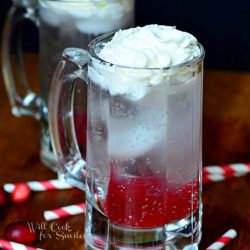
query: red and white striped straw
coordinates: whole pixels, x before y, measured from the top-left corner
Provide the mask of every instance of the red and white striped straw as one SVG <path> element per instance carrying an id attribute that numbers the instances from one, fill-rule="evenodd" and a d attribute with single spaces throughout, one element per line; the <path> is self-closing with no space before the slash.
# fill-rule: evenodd
<path id="1" fill-rule="evenodd" d="M 40 191 L 55 190 L 59 190 L 70 189 L 74 187 L 70 185 L 59 180 L 55 179 L 56 180 L 33 181 L 30 181 L 26 183 L 30 188 L 33 191 Z M 3 187 L 5 191 L 10 193 L 13 192 L 14 189 L 17 184 L 20 184 L 18 183 L 6 183 L 8 184 L 4 184 Z"/>
<path id="2" fill-rule="evenodd" d="M 227 164 L 222 165 L 208 166 L 203 168 L 203 176 L 210 175 L 223 175 L 227 177 L 236 176 L 240 176 L 244 174 L 250 173 L 250 163 L 239 163 L 235 164 Z"/>
<path id="3" fill-rule="evenodd" d="M 221 181 L 229 179 L 235 177 L 239 177 L 244 176 L 249 173 L 250 173 L 250 163 L 244 163 L 246 164 L 240 163 L 236 164 L 232 164 L 213 166 L 208 166 L 203 168 L 203 183 L 209 183 Z"/>
<path id="4" fill-rule="evenodd" d="M 68 217 L 75 215 L 77 215 L 82 214 L 86 212 L 86 207 L 85 203 L 81 203 L 79 204 L 78 204 L 66 206 L 52 210 L 48 210 L 44 211 L 44 217 L 46 221 L 54 220 L 56 219 Z"/>
<path id="5" fill-rule="evenodd" d="M 236 177 L 241 177 L 247 175 L 245 174 L 236 174 L 232 176 L 227 176 L 220 174 L 212 174 L 210 175 L 204 175 L 203 178 L 203 184 L 211 183 L 216 182 L 222 181 Z"/>
<path id="6" fill-rule="evenodd" d="M 205 249 L 208 250 L 219 250 L 223 248 L 225 246 L 233 239 L 237 236 L 237 232 L 233 229 L 230 229 L 211 245 L 207 248 Z"/>
<path id="7" fill-rule="evenodd" d="M 1 248 L 5 250 L 44 250 L 40 248 L 38 248 L 28 246 L 18 243 L 10 241 L 8 241 L 0 239 L 0 248 Z"/>
<path id="8" fill-rule="evenodd" d="M 93 239 L 93 245 L 98 248 L 100 249 L 104 249 L 105 247 L 105 240 L 100 237 L 94 236 Z"/>

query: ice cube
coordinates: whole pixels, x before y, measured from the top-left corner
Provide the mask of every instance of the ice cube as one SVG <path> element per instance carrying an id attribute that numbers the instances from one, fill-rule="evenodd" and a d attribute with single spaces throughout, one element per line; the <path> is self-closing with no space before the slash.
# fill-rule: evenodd
<path id="1" fill-rule="evenodd" d="M 129 158 L 137 157 L 143 155 L 154 147 L 160 145 L 166 140 L 167 122 L 167 114 L 166 110 L 167 106 L 166 97 L 162 92 L 165 86 L 160 85 L 152 88 L 144 98 L 137 102 L 127 100 L 130 104 L 124 110 L 124 114 L 117 118 L 119 114 L 111 118 L 110 125 L 110 130 L 109 141 L 110 153 L 114 156 Z M 121 109 L 120 113 L 122 113 Z"/>
<path id="2" fill-rule="evenodd" d="M 137 157 L 143 154 L 148 151 L 158 143 L 165 137 L 164 135 L 165 129 L 157 127 L 145 125 L 139 125 L 134 127 L 133 125 L 128 122 L 120 121 L 122 122 L 115 122 L 115 128 L 113 125 L 111 129 L 112 132 L 109 138 L 109 144 L 110 154 L 115 157 L 128 158 L 132 158 Z"/>

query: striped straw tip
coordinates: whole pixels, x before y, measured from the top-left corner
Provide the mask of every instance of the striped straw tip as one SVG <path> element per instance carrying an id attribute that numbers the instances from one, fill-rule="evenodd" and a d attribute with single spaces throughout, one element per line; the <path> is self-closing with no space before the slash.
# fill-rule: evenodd
<path id="1" fill-rule="evenodd" d="M 33 247 L 28 246 L 18 243 L 12 241 L 8 241 L 0 239 L 0 248 L 4 249 L 5 250 L 44 250 L 44 249 Z"/>
<path id="2" fill-rule="evenodd" d="M 44 211 L 44 216 L 45 220 L 49 221 L 51 220 L 55 220 L 61 218 L 69 217 L 74 215 L 78 215 L 86 212 L 86 207 L 85 203 L 81 203 L 79 204 L 78 204 L 66 206 L 52 210 L 48 210 Z"/>
<path id="3" fill-rule="evenodd" d="M 237 236 L 237 234 L 236 230 L 232 229 L 229 230 L 225 233 L 217 240 L 207 248 L 205 249 L 208 250 L 219 250 L 223 248 L 225 246 L 233 239 Z"/>
<path id="4" fill-rule="evenodd" d="M 69 189 L 73 188 L 73 186 L 69 184 L 56 179 L 57 180 L 52 180 L 34 181 L 30 181 L 25 183 L 30 187 L 31 190 L 36 192 L 52 190 L 58 190 Z M 4 190 L 7 192 L 11 193 L 16 188 L 14 187 L 20 183 L 7 183 L 3 185 Z"/>
<path id="5" fill-rule="evenodd" d="M 15 185 L 10 183 L 5 184 L 3 185 L 3 189 L 7 192 L 10 193 L 14 191 Z"/>

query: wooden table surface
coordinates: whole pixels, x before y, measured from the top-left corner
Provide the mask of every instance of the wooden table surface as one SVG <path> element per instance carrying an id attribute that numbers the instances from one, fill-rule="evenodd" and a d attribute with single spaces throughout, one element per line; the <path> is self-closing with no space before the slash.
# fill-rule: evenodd
<path id="1" fill-rule="evenodd" d="M 203 131 L 203 153 L 204 165 L 208 165 L 228 163 L 250 162 L 250 73 L 205 70 L 204 81 L 204 108 Z M 3 80 L 1 75 L 0 78 L 0 185 L 9 182 L 15 182 L 56 178 L 55 174 L 41 164 L 39 157 L 39 127 L 38 122 L 28 117 L 15 118 L 11 115 Z M 224 250 L 250 250 L 250 174 L 248 176 L 217 183 L 208 184 L 204 186 L 203 197 L 204 208 L 203 225 L 203 236 L 199 249 L 203 250 L 227 230 L 231 228 L 237 229 L 238 235 Z M 53 191 L 34 193 L 31 199 L 25 204 L 13 204 L 4 209 L 0 209 L 0 238 L 4 238 L 4 228 L 10 223 L 16 221 L 23 221 L 39 225 L 43 222 L 43 210 L 51 209 L 84 201 L 84 193 L 75 189 L 66 191 Z M 55 221 L 46 224 L 46 230 L 43 235 L 43 239 L 36 246 L 49 250 L 79 250 L 84 249 L 83 239 L 79 236 L 74 239 L 67 239 L 66 231 L 63 238 L 57 238 L 53 228 L 68 224 L 72 232 L 83 233 L 84 217 L 80 215 Z M 25 59 L 27 69 L 29 73 L 29 80 L 34 83 L 38 82 L 37 65 L 37 54 L 26 54 Z"/>

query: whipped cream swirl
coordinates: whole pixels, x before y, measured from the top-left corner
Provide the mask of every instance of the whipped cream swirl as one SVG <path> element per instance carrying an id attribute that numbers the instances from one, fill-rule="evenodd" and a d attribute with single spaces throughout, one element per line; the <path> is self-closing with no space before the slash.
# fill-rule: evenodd
<path id="1" fill-rule="evenodd" d="M 161 68 L 176 65 L 191 60 L 201 54 L 197 39 L 191 34 L 176 29 L 175 27 L 159 25 L 148 25 L 148 26 L 133 28 L 126 30 L 121 30 L 116 33 L 111 41 L 107 43 L 103 49 L 99 52 L 99 57 L 106 61 L 119 65 L 131 67 L 146 68 Z"/>
<path id="2" fill-rule="evenodd" d="M 186 32 L 179 31 L 175 27 L 158 25 L 150 25 L 143 27 L 139 27 L 117 31 L 111 41 L 107 42 L 101 50 L 97 53 L 100 58 L 112 64 L 112 67 L 93 60 L 93 67 L 89 65 L 89 77 L 103 88 L 109 90 L 110 95 L 117 95 L 121 94 L 132 100 L 138 100 L 144 97 L 150 90 L 151 86 L 162 84 L 166 84 L 173 85 L 187 82 L 195 75 L 193 74 L 198 68 L 196 64 L 190 65 L 183 67 L 169 67 L 176 65 L 195 59 L 199 58 L 203 52 L 196 38 L 192 35 Z"/>
<path id="3" fill-rule="evenodd" d="M 96 35 L 101 34 L 128 27 L 132 26 L 134 22 L 134 0 L 65 0 L 63 1 L 40 1 L 39 3 L 41 7 L 39 11 L 40 15 L 44 22 L 46 22 L 53 26 L 63 27 L 62 29 L 71 25 L 71 29 L 77 29 L 81 32 L 87 34 L 92 34 Z"/>

